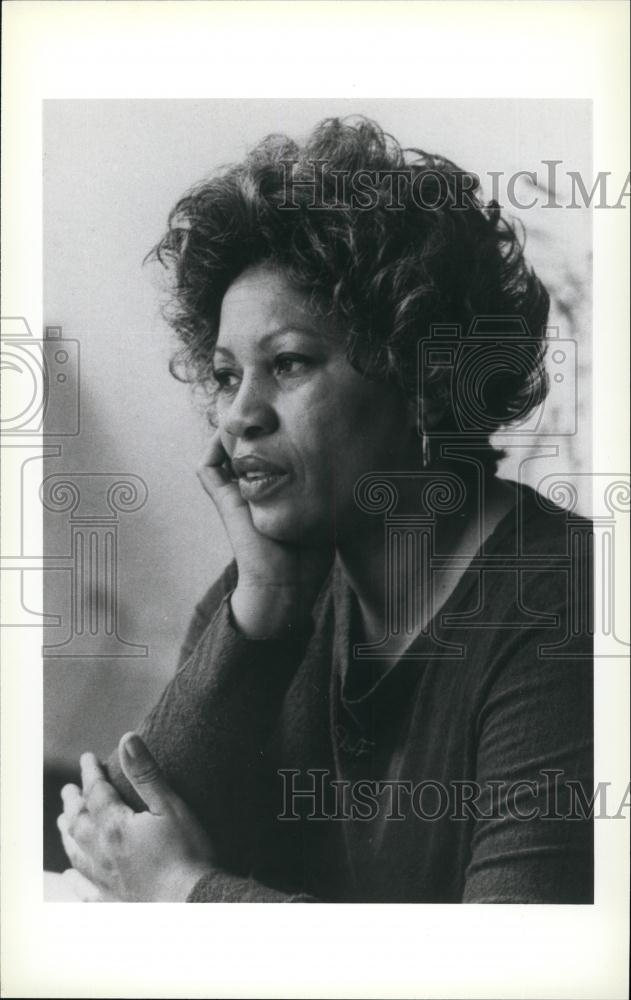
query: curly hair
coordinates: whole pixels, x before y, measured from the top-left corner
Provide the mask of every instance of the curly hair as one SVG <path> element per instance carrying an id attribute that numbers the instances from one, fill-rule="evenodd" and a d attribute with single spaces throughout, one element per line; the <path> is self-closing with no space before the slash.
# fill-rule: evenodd
<path id="1" fill-rule="evenodd" d="M 308 295 L 311 307 L 335 318 L 344 332 L 348 361 L 366 377 L 393 381 L 422 411 L 439 413 L 431 434 L 456 437 L 463 429 L 480 436 L 488 463 L 499 457 L 487 442 L 495 429 L 525 416 L 544 399 L 548 388 L 543 361 L 549 294 L 524 259 L 523 242 L 494 201 L 485 206 L 479 195 L 479 179 L 444 158 L 415 149 L 404 149 L 372 120 L 356 117 L 324 119 L 301 146 L 285 135 L 268 135 L 240 163 L 226 167 L 188 192 L 170 212 L 167 232 L 147 257 L 165 264 L 173 278 L 165 315 L 182 343 L 170 366 L 175 377 L 213 389 L 211 357 L 217 337 L 222 299 L 232 281 L 249 266 L 267 262 L 282 269 L 291 284 Z M 431 351 L 420 365 L 421 349 L 440 327 L 459 328 L 461 353 L 456 364 L 432 363 Z M 481 316 L 491 320 L 490 330 L 477 337 Z M 342 186 L 348 180 L 355 185 L 351 197 Z"/>

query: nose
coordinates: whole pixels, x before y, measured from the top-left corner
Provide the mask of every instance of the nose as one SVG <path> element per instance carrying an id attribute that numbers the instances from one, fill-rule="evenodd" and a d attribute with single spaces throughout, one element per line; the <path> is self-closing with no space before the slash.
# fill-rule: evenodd
<path id="1" fill-rule="evenodd" d="M 252 439 L 272 433 L 278 425 L 278 420 L 276 412 L 261 380 L 255 377 L 246 378 L 244 377 L 236 394 L 220 414 L 220 426 L 230 436 L 246 439 Z"/>

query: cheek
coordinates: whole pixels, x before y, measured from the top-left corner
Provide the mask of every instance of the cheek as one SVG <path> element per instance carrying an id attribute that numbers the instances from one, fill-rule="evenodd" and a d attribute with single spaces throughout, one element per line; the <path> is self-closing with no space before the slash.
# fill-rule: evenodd
<path id="1" fill-rule="evenodd" d="M 306 473 L 329 465 L 331 456 L 339 445 L 337 420 L 335 402 L 328 407 L 319 400 L 306 400 L 303 405 L 296 406 L 294 412 L 286 418 L 285 423 L 287 437 L 291 444 L 295 461 L 302 466 Z"/>
<path id="2" fill-rule="evenodd" d="M 387 393 L 362 393 L 354 402 L 354 406 L 348 410 L 348 418 L 340 429 L 349 443 L 348 452 L 348 463 L 355 469 L 362 467 L 359 472 L 370 471 L 377 471 L 402 461 L 410 438 L 410 426 L 407 415 L 407 407 L 397 398 L 391 398 Z"/>
<path id="3" fill-rule="evenodd" d="M 340 508 L 353 501 L 356 483 L 366 473 L 402 470 L 408 466 L 409 437 L 406 426 L 399 421 L 391 420 L 369 404 L 346 412 L 341 407 L 337 414 L 332 411 L 322 433 L 310 434 L 300 454 L 306 487 L 304 500 L 307 505 L 318 504 L 334 496 L 336 505 Z"/>
<path id="4" fill-rule="evenodd" d="M 365 472 L 389 468 L 401 464 L 410 434 L 407 405 L 398 394 L 373 383 L 369 383 L 352 373 L 351 377 L 342 379 L 332 388 L 330 381 L 324 389 L 295 396 L 283 415 L 286 440 L 290 443 L 295 466 L 301 469 L 301 477 L 315 493 L 326 491 L 333 481 L 347 486 L 351 479 L 353 483 Z"/>

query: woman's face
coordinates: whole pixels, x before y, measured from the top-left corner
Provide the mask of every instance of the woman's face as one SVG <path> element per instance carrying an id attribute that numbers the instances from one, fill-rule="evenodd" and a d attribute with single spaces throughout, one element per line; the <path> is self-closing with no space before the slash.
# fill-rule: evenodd
<path id="1" fill-rule="evenodd" d="M 356 527 L 358 512 L 352 495 L 356 481 L 366 472 L 413 468 L 418 455 L 418 441 L 406 402 L 393 387 L 366 380 L 352 368 L 345 355 L 344 337 L 328 322 L 309 310 L 305 296 L 290 285 L 282 272 L 269 266 L 256 266 L 240 274 L 223 298 L 218 338 L 214 355 L 214 372 L 218 384 L 217 417 L 222 442 L 238 476 L 239 488 L 249 506 L 255 527 L 266 536 L 285 542 L 311 544 L 333 537 L 338 541 Z"/>

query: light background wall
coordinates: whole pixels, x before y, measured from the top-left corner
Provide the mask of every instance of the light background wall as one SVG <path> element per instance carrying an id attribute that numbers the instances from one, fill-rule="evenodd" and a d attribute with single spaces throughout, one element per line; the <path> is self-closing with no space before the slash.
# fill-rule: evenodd
<path id="1" fill-rule="evenodd" d="M 500 171 L 500 200 L 506 201 L 506 180 L 518 170 L 535 171 L 542 183 L 548 174 L 542 160 L 559 160 L 557 200 L 569 203 L 568 170 L 579 171 L 591 189 L 591 110 L 589 101 L 358 100 L 230 100 L 46 101 L 44 107 L 44 324 L 62 326 L 64 338 L 79 340 L 80 435 L 63 440 L 61 457 L 49 460 L 45 472 L 109 472 L 141 476 L 149 495 L 141 511 L 121 517 L 119 560 L 120 634 L 128 641 L 148 646 L 146 658 L 50 658 L 45 665 L 45 754 L 50 762 L 74 762 L 85 748 L 105 755 L 125 730 L 134 726 L 155 700 L 172 671 L 192 607 L 231 556 L 220 525 L 194 474 L 210 435 L 188 389 L 171 379 L 166 366 L 174 343 L 160 315 L 160 275 L 141 261 L 163 231 L 168 210 L 188 187 L 219 164 L 235 160 L 266 133 L 282 131 L 299 137 L 327 115 L 359 113 L 373 117 L 403 144 L 441 153 L 482 177 L 486 197 L 491 196 L 489 171 Z M 531 481 L 548 471 L 587 470 L 590 466 L 591 219 L 588 209 L 542 209 L 548 194 L 539 189 L 539 207 L 513 213 L 527 226 L 529 258 L 553 295 L 552 323 L 579 342 L 579 434 L 559 440 L 560 455 L 551 470 L 548 461 L 529 465 Z M 45 642 L 62 642 L 68 627 L 68 573 L 50 570 L 45 575 L 47 611 L 61 614 L 62 625 L 46 629 Z M 46 515 L 46 553 L 69 551 L 68 514 Z M 561 398 L 559 406 L 550 405 L 544 417 L 552 428 L 574 400 Z M 515 189 L 525 202 L 533 193 L 526 180 Z M 504 475 L 515 474 L 515 456 L 503 468 Z"/>

